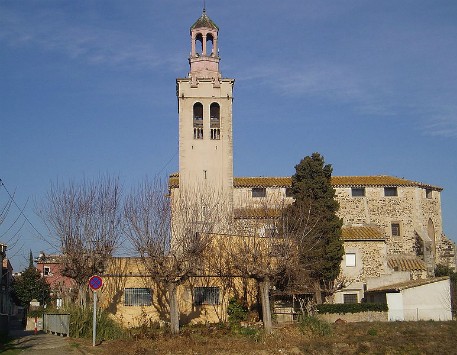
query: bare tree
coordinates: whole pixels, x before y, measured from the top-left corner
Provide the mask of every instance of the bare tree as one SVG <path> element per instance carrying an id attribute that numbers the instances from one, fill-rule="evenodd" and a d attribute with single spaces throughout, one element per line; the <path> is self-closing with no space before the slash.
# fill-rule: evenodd
<path id="1" fill-rule="evenodd" d="M 169 313 L 172 333 L 176 335 L 179 331 L 179 309 L 177 297 L 177 287 L 193 276 L 202 275 L 204 266 L 204 253 L 211 240 L 211 234 L 221 230 L 225 223 L 227 208 L 219 194 L 200 188 L 190 191 L 182 189 L 176 189 L 168 193 L 166 184 L 157 179 L 153 182 L 145 181 L 126 198 L 124 207 L 125 225 L 125 233 L 143 260 L 144 264 L 154 281 L 164 284 L 168 291 Z"/>
<path id="2" fill-rule="evenodd" d="M 62 274 L 75 280 L 79 289 L 78 295 L 81 303 L 85 304 L 87 282 L 91 275 L 104 272 L 107 262 L 112 255 L 120 240 L 121 232 L 121 191 L 120 184 L 117 178 L 106 178 L 90 182 L 85 181 L 80 184 L 70 183 L 66 185 L 53 185 L 48 192 L 46 200 L 39 212 L 52 236 L 57 239 L 61 249 Z"/>
<path id="3" fill-rule="evenodd" d="M 297 248 L 289 234 L 281 233 L 278 224 L 281 220 L 281 212 L 284 207 L 283 199 L 276 201 L 264 200 L 262 204 L 251 208 L 246 208 L 235 212 L 236 223 L 234 223 L 232 232 L 234 236 L 231 240 L 221 244 L 226 250 L 226 263 L 233 274 L 256 280 L 259 287 L 260 300 L 262 307 L 262 319 L 266 333 L 272 333 L 272 323 L 269 292 L 272 286 L 281 278 L 288 277 L 297 267 Z"/>

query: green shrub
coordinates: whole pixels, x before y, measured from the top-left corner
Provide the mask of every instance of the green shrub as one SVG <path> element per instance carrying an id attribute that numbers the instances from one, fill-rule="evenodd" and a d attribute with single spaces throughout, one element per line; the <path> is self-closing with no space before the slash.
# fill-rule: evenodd
<path id="1" fill-rule="evenodd" d="M 356 303 L 352 304 L 322 304 L 317 306 L 318 312 L 322 314 L 329 313 L 337 314 L 354 313 L 366 312 L 369 311 L 384 312 L 388 310 L 387 304 L 375 303 Z"/>
<path id="2" fill-rule="evenodd" d="M 233 298 L 231 298 L 228 305 L 227 310 L 229 323 L 233 324 L 234 323 L 238 323 L 242 321 L 246 321 L 248 316 L 248 309 L 240 300 Z"/>
<path id="3" fill-rule="evenodd" d="M 315 335 L 323 336 L 330 335 L 332 331 L 331 325 L 325 321 L 312 316 L 305 316 L 299 319 L 298 325 L 300 330 L 304 333 L 311 331 Z"/>

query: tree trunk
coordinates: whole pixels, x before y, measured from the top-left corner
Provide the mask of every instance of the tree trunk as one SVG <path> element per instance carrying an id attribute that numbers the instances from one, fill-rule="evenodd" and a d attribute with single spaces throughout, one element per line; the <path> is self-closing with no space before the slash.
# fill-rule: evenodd
<path id="1" fill-rule="evenodd" d="M 177 298 L 177 287 L 176 283 L 172 282 L 171 282 L 167 284 L 169 300 L 170 320 L 171 333 L 177 335 L 175 334 L 179 334 L 179 308 Z"/>
<path id="2" fill-rule="evenodd" d="M 316 304 L 322 304 L 322 295 L 321 286 L 319 281 L 315 281 L 314 284 L 315 294 L 315 298 Z"/>
<path id="3" fill-rule="evenodd" d="M 267 278 L 260 282 L 259 285 L 261 298 L 262 308 L 262 315 L 264 327 L 264 329 L 267 334 L 271 334 L 272 332 L 272 324 L 270 304 L 269 293 L 269 285 L 270 287 L 269 279 Z"/>

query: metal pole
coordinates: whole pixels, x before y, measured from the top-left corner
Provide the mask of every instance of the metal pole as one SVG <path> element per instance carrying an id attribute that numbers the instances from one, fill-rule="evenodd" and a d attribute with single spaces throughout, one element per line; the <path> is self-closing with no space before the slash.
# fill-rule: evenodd
<path id="1" fill-rule="evenodd" d="M 96 337 L 96 316 L 97 310 L 96 312 L 97 302 L 97 293 L 98 292 L 94 291 L 94 295 L 93 300 L 94 298 L 93 313 L 93 347 L 95 347 Z"/>

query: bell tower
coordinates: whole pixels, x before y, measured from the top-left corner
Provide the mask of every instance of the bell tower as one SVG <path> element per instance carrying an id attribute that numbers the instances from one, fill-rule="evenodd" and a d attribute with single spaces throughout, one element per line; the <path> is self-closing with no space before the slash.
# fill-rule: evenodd
<path id="1" fill-rule="evenodd" d="M 179 124 L 179 187 L 190 191 L 203 190 L 229 196 L 233 196 L 233 153 L 232 130 L 232 108 L 234 79 L 222 78 L 219 66 L 220 60 L 218 46 L 219 27 L 207 16 L 205 8 L 202 15 L 190 28 L 191 48 L 189 60 L 190 69 L 187 78 L 177 78 L 177 89 Z"/>

